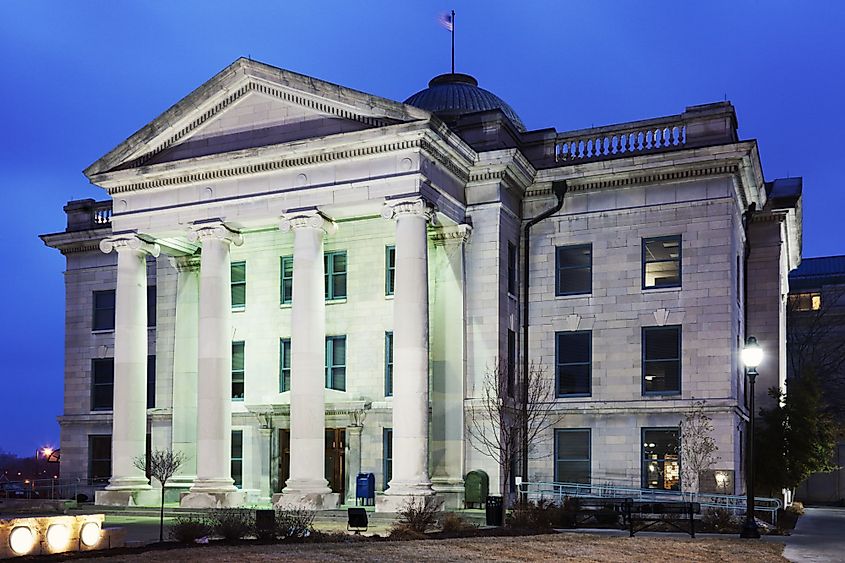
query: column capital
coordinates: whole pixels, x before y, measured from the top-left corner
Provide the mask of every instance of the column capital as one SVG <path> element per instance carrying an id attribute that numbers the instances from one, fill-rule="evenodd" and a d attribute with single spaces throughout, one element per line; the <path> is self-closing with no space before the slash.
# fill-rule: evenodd
<path id="1" fill-rule="evenodd" d="M 243 244 L 243 238 L 240 233 L 229 228 L 222 222 L 212 222 L 208 223 L 199 223 L 191 225 L 188 235 L 188 240 L 193 243 L 201 242 L 208 240 L 219 240 L 223 242 L 239 246 Z"/>
<path id="2" fill-rule="evenodd" d="M 402 216 L 422 216 L 427 222 L 431 222 L 434 217 L 434 209 L 430 202 L 421 197 L 407 198 L 387 201 L 381 211 L 381 216 L 385 219 L 397 219 Z"/>
<path id="3" fill-rule="evenodd" d="M 146 242 L 133 233 L 115 235 L 102 240 L 99 245 L 101 252 L 108 254 L 113 250 L 119 252 L 129 250 L 136 251 L 144 254 L 148 254 L 154 257 L 158 257 L 160 253 L 160 248 L 158 244 Z"/>
<path id="4" fill-rule="evenodd" d="M 457 225 L 440 227 L 431 231 L 429 236 L 431 240 L 435 245 L 442 246 L 453 244 L 464 244 L 468 239 L 472 230 L 472 226 L 468 224 L 459 224 Z"/>
<path id="5" fill-rule="evenodd" d="M 325 234 L 332 235 L 336 233 L 338 228 L 336 223 L 316 209 L 308 209 L 304 210 L 293 210 L 283 213 L 279 225 L 279 230 L 283 232 L 294 231 L 304 228 L 316 229 L 323 230 Z"/>
<path id="6" fill-rule="evenodd" d="M 172 262 L 178 273 L 187 273 L 199 271 L 201 260 L 199 255 L 185 255 L 185 256 L 172 257 Z"/>

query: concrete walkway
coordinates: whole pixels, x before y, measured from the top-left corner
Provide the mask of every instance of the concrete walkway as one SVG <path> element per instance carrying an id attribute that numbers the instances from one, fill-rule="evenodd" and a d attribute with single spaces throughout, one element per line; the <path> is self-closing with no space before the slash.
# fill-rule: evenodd
<path id="1" fill-rule="evenodd" d="M 804 516 L 800 518 L 792 535 L 785 538 L 785 544 L 784 557 L 794 562 L 840 562 L 845 561 L 845 508 L 806 508 Z"/>

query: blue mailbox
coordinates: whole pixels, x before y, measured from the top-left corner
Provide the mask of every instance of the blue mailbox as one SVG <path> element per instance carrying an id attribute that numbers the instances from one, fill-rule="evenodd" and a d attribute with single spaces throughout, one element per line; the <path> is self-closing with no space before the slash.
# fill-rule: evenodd
<path id="1" fill-rule="evenodd" d="M 358 473 L 356 479 L 356 506 L 359 502 L 365 506 L 371 506 L 375 504 L 375 477 L 373 473 Z"/>

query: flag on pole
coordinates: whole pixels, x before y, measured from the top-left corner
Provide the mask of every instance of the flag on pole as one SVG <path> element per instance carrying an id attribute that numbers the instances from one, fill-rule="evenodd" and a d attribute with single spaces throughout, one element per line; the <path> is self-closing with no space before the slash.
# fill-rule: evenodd
<path id="1" fill-rule="evenodd" d="M 441 13 L 438 18 L 438 21 L 440 25 L 451 32 L 455 31 L 454 30 L 454 24 L 453 15 L 450 13 Z"/>

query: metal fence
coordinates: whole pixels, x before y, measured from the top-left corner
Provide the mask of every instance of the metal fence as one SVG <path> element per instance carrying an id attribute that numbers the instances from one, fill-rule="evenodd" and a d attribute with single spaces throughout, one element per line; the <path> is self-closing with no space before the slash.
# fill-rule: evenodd
<path id="1" fill-rule="evenodd" d="M 76 500 L 80 502 L 93 502 L 95 490 L 103 490 L 109 481 L 100 479 L 96 480 L 79 478 L 53 478 L 49 479 L 43 479 L 16 481 L 6 481 L 0 482 L 0 498 L 52 499 Z"/>

